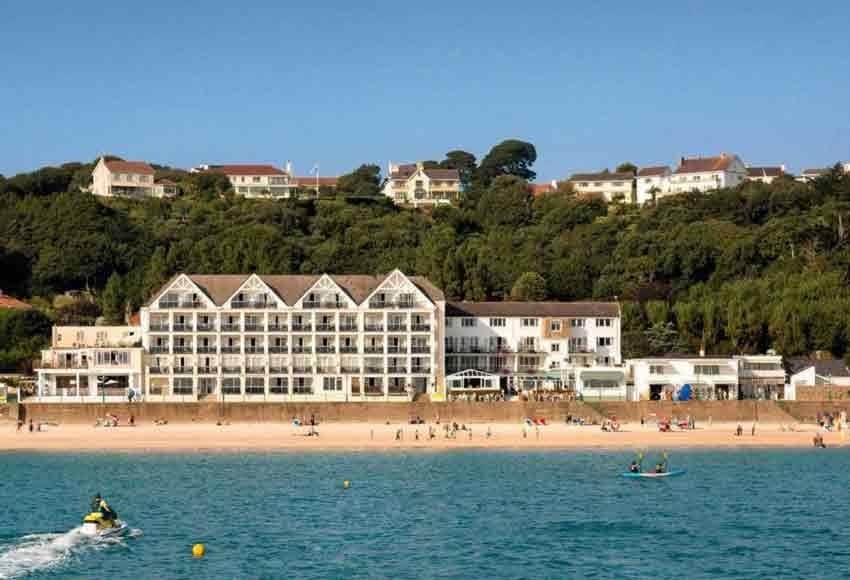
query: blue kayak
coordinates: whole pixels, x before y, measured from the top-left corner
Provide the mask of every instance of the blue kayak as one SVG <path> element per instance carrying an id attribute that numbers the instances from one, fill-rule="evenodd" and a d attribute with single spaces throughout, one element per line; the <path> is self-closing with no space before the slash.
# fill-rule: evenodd
<path id="1" fill-rule="evenodd" d="M 620 474 L 625 478 L 646 478 L 651 479 L 680 476 L 685 474 L 687 470 L 671 470 L 663 473 L 645 472 L 636 473 L 628 472 Z"/>

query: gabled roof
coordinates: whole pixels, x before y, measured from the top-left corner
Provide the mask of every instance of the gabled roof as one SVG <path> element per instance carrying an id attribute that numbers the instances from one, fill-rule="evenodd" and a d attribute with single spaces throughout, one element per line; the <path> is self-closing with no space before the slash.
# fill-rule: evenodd
<path id="1" fill-rule="evenodd" d="M 224 305 L 251 275 L 245 274 L 219 274 L 215 275 L 190 274 L 186 276 L 196 285 L 218 306 Z M 260 279 L 280 297 L 288 305 L 293 305 L 322 277 L 318 275 L 257 275 Z M 328 275 L 332 280 L 359 305 L 382 283 L 386 276 L 359 275 Z M 426 278 L 412 275 L 409 280 L 433 302 L 445 300 L 444 294 Z M 176 280 L 179 274 L 167 282 L 154 296 L 149 304 Z"/>
<path id="2" fill-rule="evenodd" d="M 786 358 L 786 366 L 789 374 L 795 374 L 812 367 L 815 367 L 815 373 L 820 376 L 846 377 L 850 377 L 850 372 L 843 360 L 837 359 L 831 359 L 827 360 L 819 359 L 813 359 L 802 357 Z"/>
<path id="3" fill-rule="evenodd" d="M 458 169 L 432 168 L 423 168 L 423 173 L 430 178 L 440 180 L 459 180 L 460 177 Z M 395 171 L 390 174 L 390 179 L 395 180 L 406 180 L 416 173 L 418 168 L 416 164 L 403 164 L 397 166 Z"/>
<path id="4" fill-rule="evenodd" d="M 121 172 L 141 174 L 154 175 L 154 168 L 144 161 L 103 160 L 105 165 L 111 172 Z"/>
<path id="5" fill-rule="evenodd" d="M 679 165 L 675 171 L 676 174 L 695 173 L 722 171 L 728 169 L 737 156 L 723 153 L 721 155 L 713 157 L 682 158 Z"/>
<path id="6" fill-rule="evenodd" d="M 747 176 L 751 178 L 774 177 L 779 177 L 784 173 L 781 166 L 766 166 L 764 167 L 747 167 Z"/>
<path id="7" fill-rule="evenodd" d="M 496 302 L 461 302 L 447 302 L 446 311 L 446 316 L 463 317 L 495 316 L 506 317 L 620 317 L 619 304 L 615 302 L 523 302 L 514 301 Z"/>
<path id="8" fill-rule="evenodd" d="M 642 177 L 661 176 L 665 174 L 670 172 L 670 167 L 665 165 L 666 166 L 650 166 L 639 169 L 637 176 Z"/>
<path id="9" fill-rule="evenodd" d="M 829 168 L 808 168 L 803 170 L 802 175 L 820 175 L 825 174 L 829 172 Z"/>
<path id="10" fill-rule="evenodd" d="M 615 173 L 607 172 L 602 172 L 598 173 L 578 173 L 570 176 L 569 181 L 625 181 L 633 179 L 634 177 L 633 173 L 623 172 L 613 172 Z"/>
<path id="11" fill-rule="evenodd" d="M 254 176 L 257 175 L 287 175 L 286 172 L 270 164 L 227 164 L 223 165 L 210 165 L 206 172 L 219 173 L 227 175 Z"/>
<path id="12" fill-rule="evenodd" d="M 7 295 L 0 291 L 0 308 L 11 309 L 24 310 L 28 310 L 32 308 L 32 306 L 25 302 Z"/>
<path id="13" fill-rule="evenodd" d="M 555 190 L 555 187 L 550 183 L 541 184 L 535 183 L 529 183 L 529 188 L 533 196 L 535 197 L 549 193 Z"/>

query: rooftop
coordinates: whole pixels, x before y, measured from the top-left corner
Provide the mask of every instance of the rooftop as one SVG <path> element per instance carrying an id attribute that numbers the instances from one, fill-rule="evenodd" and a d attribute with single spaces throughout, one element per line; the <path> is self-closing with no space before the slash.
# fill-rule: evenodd
<path id="1" fill-rule="evenodd" d="M 209 165 L 206 171 L 213 173 L 219 173 L 227 175 L 254 176 L 257 175 L 287 175 L 286 172 L 270 164 L 225 164 L 223 165 Z"/>
<path id="2" fill-rule="evenodd" d="M 423 173 L 431 179 L 446 180 L 460 180 L 459 171 L 456 169 L 434 168 L 423 168 Z M 416 173 L 418 168 L 417 164 L 403 164 L 397 166 L 395 171 L 390 174 L 390 179 L 397 180 L 406 180 Z"/>
<path id="3" fill-rule="evenodd" d="M 119 172 L 154 175 L 154 168 L 144 161 L 106 160 L 104 162 L 107 168 L 112 172 Z"/>
<path id="4" fill-rule="evenodd" d="M 0 308 L 10 309 L 25 310 L 31 309 L 33 307 L 31 305 L 25 302 L 5 294 L 0 289 Z"/>
<path id="5" fill-rule="evenodd" d="M 548 302 L 544 301 L 530 302 L 507 301 L 499 302 L 472 302 L 460 301 L 458 302 L 448 302 L 446 306 L 446 316 L 455 317 L 477 317 L 488 316 L 511 317 L 620 317 L 619 304 L 615 302 Z"/>
<path id="6" fill-rule="evenodd" d="M 577 173 L 570 176 L 569 181 L 619 181 L 630 180 L 634 178 L 634 174 L 627 172 L 600 172 L 598 173 Z"/>
<path id="7" fill-rule="evenodd" d="M 821 376 L 850 377 L 850 372 L 843 360 L 837 359 L 813 359 L 802 357 L 786 358 L 786 366 L 789 374 L 794 374 L 815 366 L 815 373 Z"/>
<path id="8" fill-rule="evenodd" d="M 677 174 L 710 172 L 727 170 L 737 156 L 725 153 L 721 153 L 719 156 L 711 157 L 681 158 L 680 163 L 675 172 Z"/>
<path id="9" fill-rule="evenodd" d="M 769 177 L 778 177 L 784 174 L 783 166 L 766 166 L 764 167 L 748 167 L 747 170 L 748 177 L 752 178 Z"/>
<path id="10" fill-rule="evenodd" d="M 638 171 L 638 177 L 660 176 L 670 172 L 670 166 L 650 166 L 642 168 Z"/>

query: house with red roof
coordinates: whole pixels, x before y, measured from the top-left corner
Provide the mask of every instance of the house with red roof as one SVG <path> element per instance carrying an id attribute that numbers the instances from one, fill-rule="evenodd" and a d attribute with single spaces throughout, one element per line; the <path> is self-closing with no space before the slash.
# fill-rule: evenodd
<path id="1" fill-rule="evenodd" d="M 119 159 L 108 159 L 101 157 L 95 167 L 92 174 L 92 184 L 89 189 L 92 194 L 104 197 L 128 197 L 132 198 L 165 197 L 172 197 L 178 195 L 178 185 L 170 180 L 156 180 L 154 168 L 145 161 L 127 161 Z"/>
<path id="2" fill-rule="evenodd" d="M 725 153 L 712 157 L 698 157 L 690 158 L 682 157 L 679 164 L 670 179 L 671 193 L 682 193 L 694 191 L 706 192 L 728 187 L 735 187 L 747 179 L 747 169 L 745 165 L 737 155 Z"/>
<path id="3" fill-rule="evenodd" d="M 670 190 L 670 182 L 671 170 L 669 166 L 650 166 L 639 168 L 636 178 L 636 203 L 641 205 L 669 194 Z"/>
<path id="4" fill-rule="evenodd" d="M 5 294 L 1 289 L 0 291 L 0 309 L 23 310 L 28 310 L 32 308 L 30 304 Z"/>
<path id="5" fill-rule="evenodd" d="M 282 169 L 271 164 L 237 164 L 203 165 L 193 168 L 192 172 L 200 173 L 200 172 L 221 174 L 227 176 L 236 194 L 249 198 L 284 199 L 293 197 L 297 190 L 297 184 L 292 176 L 291 164 L 287 161 L 286 168 Z"/>

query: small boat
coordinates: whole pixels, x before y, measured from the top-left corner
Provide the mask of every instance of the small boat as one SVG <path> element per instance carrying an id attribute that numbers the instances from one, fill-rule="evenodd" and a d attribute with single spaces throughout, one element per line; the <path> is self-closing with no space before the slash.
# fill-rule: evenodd
<path id="1" fill-rule="evenodd" d="M 657 478 L 674 477 L 684 475 L 687 470 L 671 470 L 660 473 L 652 472 L 627 472 L 620 474 L 625 478 L 648 478 L 652 479 Z"/>
<path id="2" fill-rule="evenodd" d="M 93 512 L 88 514 L 83 518 L 82 533 L 89 536 L 104 535 L 111 535 L 119 533 L 123 530 L 124 526 L 123 522 L 116 517 L 110 518 L 105 517 L 101 512 Z"/>

